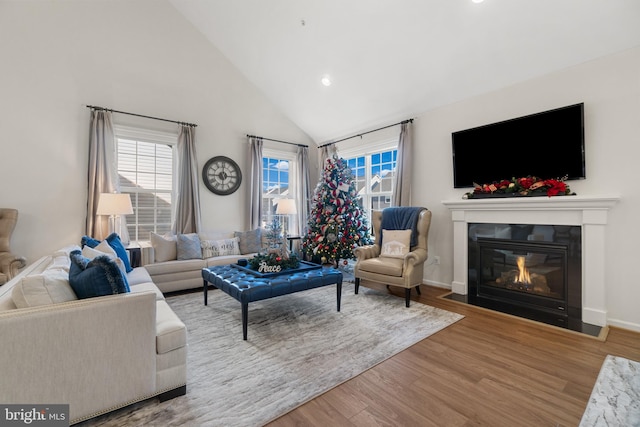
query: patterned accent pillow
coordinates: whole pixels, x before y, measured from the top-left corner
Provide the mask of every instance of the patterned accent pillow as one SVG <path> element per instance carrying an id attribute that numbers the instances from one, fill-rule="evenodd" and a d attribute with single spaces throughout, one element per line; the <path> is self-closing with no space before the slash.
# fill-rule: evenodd
<path id="1" fill-rule="evenodd" d="M 405 255 L 409 253 L 410 247 L 410 241 L 412 230 L 383 230 L 382 235 L 381 257 L 400 258 L 404 258 Z"/>
<path id="2" fill-rule="evenodd" d="M 129 286 L 126 275 L 120 270 L 114 261 L 107 256 L 99 256 L 91 260 L 82 256 L 81 251 L 71 251 L 70 258 L 71 262 L 69 274 L 69 284 L 79 299 L 130 292 Z"/>
<path id="3" fill-rule="evenodd" d="M 240 255 L 239 240 L 236 236 L 235 238 L 213 241 L 215 240 L 204 240 L 201 245 L 202 249 L 202 256 L 204 259 L 213 257 L 229 255 Z"/>
<path id="4" fill-rule="evenodd" d="M 262 233 L 260 228 L 251 231 L 241 232 L 237 231 L 233 234 L 238 238 L 239 242 L 239 246 L 240 254 L 245 254 L 258 253 L 262 248 Z"/>
<path id="5" fill-rule="evenodd" d="M 177 234 L 177 260 L 197 259 L 201 259 L 202 255 L 201 244 L 200 239 L 196 233 L 192 233 L 188 234 Z"/>

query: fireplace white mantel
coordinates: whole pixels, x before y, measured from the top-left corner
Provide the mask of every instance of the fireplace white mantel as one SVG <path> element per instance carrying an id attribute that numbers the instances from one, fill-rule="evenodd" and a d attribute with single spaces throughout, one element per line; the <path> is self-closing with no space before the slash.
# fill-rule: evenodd
<path id="1" fill-rule="evenodd" d="M 607 323 L 605 258 L 605 232 L 608 211 L 620 200 L 618 196 L 557 196 L 555 197 L 524 197 L 458 200 L 449 200 L 441 202 L 451 211 L 454 228 L 454 266 L 452 288 L 453 293 L 466 295 L 468 291 L 468 223 L 542 224 L 540 225 L 576 225 L 582 227 L 582 322 L 604 327 Z"/>

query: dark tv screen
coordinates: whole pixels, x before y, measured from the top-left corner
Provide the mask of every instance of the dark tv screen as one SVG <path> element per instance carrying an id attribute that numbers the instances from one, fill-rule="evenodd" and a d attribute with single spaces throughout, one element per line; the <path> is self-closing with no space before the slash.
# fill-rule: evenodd
<path id="1" fill-rule="evenodd" d="M 483 184 L 517 177 L 535 176 L 544 179 L 555 179 L 567 176 L 569 180 L 585 178 L 584 123 L 584 104 L 581 103 L 552 110 L 452 133 L 454 188 L 473 187 L 474 183 Z"/>

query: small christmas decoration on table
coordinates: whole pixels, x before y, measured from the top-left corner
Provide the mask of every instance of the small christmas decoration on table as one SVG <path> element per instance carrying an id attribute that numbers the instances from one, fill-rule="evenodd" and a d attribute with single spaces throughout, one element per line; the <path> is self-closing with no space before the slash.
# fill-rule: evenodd
<path id="1" fill-rule="evenodd" d="M 297 255 L 288 250 L 284 237 L 282 236 L 281 225 L 277 218 L 265 227 L 265 232 L 267 244 L 263 251 L 249 260 L 248 263 L 250 268 L 260 273 L 275 273 L 290 269 L 297 269 L 300 265 L 300 261 Z"/>

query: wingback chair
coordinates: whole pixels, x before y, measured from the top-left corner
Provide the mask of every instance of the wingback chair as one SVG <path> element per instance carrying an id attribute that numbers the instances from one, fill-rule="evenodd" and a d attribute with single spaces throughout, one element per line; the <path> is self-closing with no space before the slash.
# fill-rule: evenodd
<path id="1" fill-rule="evenodd" d="M 16 275 L 19 269 L 26 265 L 26 261 L 24 257 L 17 256 L 11 253 L 10 248 L 10 241 L 12 233 L 16 225 L 18 216 L 18 211 L 14 209 L 0 208 L 0 285 L 4 284 Z"/>
<path id="2" fill-rule="evenodd" d="M 395 257 L 381 256 L 382 241 L 384 232 L 380 233 L 385 211 L 391 212 L 390 207 L 384 210 L 372 212 L 372 224 L 375 244 L 356 248 L 354 252 L 357 259 L 354 269 L 355 283 L 355 293 L 358 294 L 361 279 L 393 286 L 405 288 L 405 295 L 406 307 L 410 307 L 411 288 L 415 287 L 418 294 L 420 294 L 419 286 L 422 282 L 423 276 L 423 267 L 428 255 L 427 239 L 431 220 L 431 212 L 425 208 L 420 208 L 414 233 L 416 233 L 408 253 L 402 257 Z"/>

